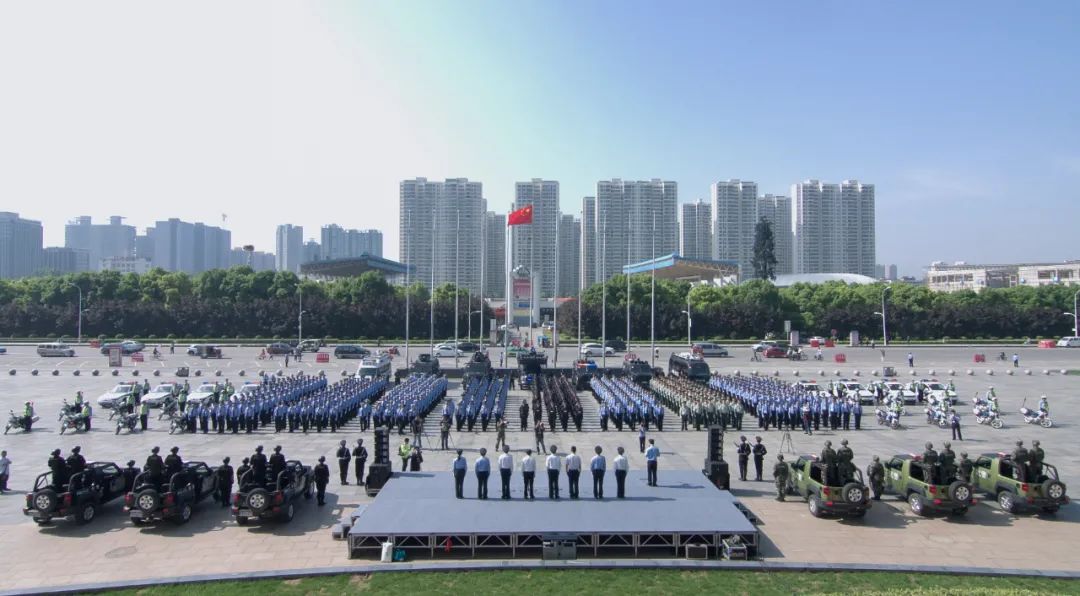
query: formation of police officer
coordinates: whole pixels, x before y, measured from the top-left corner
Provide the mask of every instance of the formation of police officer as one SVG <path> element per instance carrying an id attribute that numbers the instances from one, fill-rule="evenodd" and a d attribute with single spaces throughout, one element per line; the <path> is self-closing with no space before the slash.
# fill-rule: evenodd
<path id="1" fill-rule="evenodd" d="M 445 376 L 414 374 L 401 383 L 391 388 L 372 406 L 371 415 L 375 427 L 397 428 L 399 434 L 405 434 L 405 429 L 413 420 L 430 412 L 438 400 L 446 396 L 448 382 Z"/>
<path id="2" fill-rule="evenodd" d="M 694 430 L 700 430 L 702 426 L 716 425 L 741 430 L 744 410 L 736 400 L 725 395 L 716 388 L 694 382 L 682 377 L 666 376 L 668 377 L 654 377 L 650 382 L 650 387 L 655 393 L 661 407 L 658 413 L 663 416 L 664 406 L 679 414 L 683 431 L 693 424 Z"/>
<path id="3" fill-rule="evenodd" d="M 600 402 L 599 411 L 602 430 L 607 430 L 610 422 L 620 431 L 626 426 L 630 430 L 643 426 L 647 430 L 652 423 L 658 430 L 662 431 L 664 415 L 664 409 L 660 399 L 650 391 L 624 377 L 609 376 L 594 376 L 590 381 L 590 386 L 594 394 Z"/>
<path id="4" fill-rule="evenodd" d="M 487 377 L 479 377 L 465 387 L 460 400 L 455 404 L 448 403 L 443 413 L 444 420 L 452 418 L 459 433 L 464 427 L 472 433 L 479 422 L 481 431 L 486 431 L 492 422 L 498 423 L 504 420 L 510 382 L 509 376 L 494 375 Z"/>
<path id="5" fill-rule="evenodd" d="M 709 379 L 709 386 L 718 392 L 713 401 L 733 403 L 758 419 L 758 427 L 766 431 L 772 428 L 789 431 L 800 429 L 806 434 L 811 434 L 823 427 L 833 430 L 861 430 L 861 420 L 863 412 L 860 396 L 851 391 L 842 383 L 830 383 L 827 391 L 813 392 L 797 384 L 788 384 L 776 379 L 757 376 L 737 376 L 715 375 Z M 723 424 L 722 420 L 709 423 Z"/>

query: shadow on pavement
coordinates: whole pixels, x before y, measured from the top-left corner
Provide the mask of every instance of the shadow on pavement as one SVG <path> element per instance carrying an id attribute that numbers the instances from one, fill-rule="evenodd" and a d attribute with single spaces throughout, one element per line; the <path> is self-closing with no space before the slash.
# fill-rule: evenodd
<path id="1" fill-rule="evenodd" d="M 874 502 L 866 517 L 861 520 L 849 520 L 844 523 L 870 526 L 876 529 L 902 529 L 916 522 L 915 518 L 907 516 L 905 511 L 899 508 L 906 506 L 900 501 L 888 502 L 883 500 Z"/>

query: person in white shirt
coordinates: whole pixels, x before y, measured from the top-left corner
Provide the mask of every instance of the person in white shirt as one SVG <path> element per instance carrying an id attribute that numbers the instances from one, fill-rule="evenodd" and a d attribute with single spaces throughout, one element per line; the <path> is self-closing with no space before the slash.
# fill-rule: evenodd
<path id="1" fill-rule="evenodd" d="M 512 475 L 513 465 L 513 459 L 509 452 L 509 447 L 504 443 L 502 447 L 503 452 L 498 459 L 498 465 L 501 477 L 501 485 L 502 491 L 501 498 L 504 500 L 510 500 L 510 480 Z"/>
<path id="2" fill-rule="evenodd" d="M 606 458 L 602 454 L 602 447 L 596 446 L 594 450 L 596 454 L 591 458 L 590 467 L 593 479 L 593 487 L 594 499 L 603 499 L 603 481 L 606 469 Z"/>
<path id="3" fill-rule="evenodd" d="M 528 500 L 534 499 L 533 486 L 535 474 L 535 469 L 536 463 L 532 456 L 532 449 L 526 449 L 526 453 L 521 460 L 521 468 L 523 477 L 524 493 L 524 498 Z"/>
<path id="4" fill-rule="evenodd" d="M 569 490 L 569 495 L 571 499 L 579 499 L 579 481 L 581 469 L 581 459 L 576 450 L 576 446 L 571 446 L 571 453 L 565 459 L 565 467 L 568 478 Z"/>
<path id="5" fill-rule="evenodd" d="M 550 449 L 550 454 L 546 459 L 546 467 L 548 478 L 549 499 L 559 499 L 559 476 L 561 469 L 561 464 L 560 459 L 557 454 L 557 447 L 553 444 Z"/>
<path id="6" fill-rule="evenodd" d="M 618 454 L 614 460 L 613 464 L 617 485 L 617 498 L 625 498 L 625 482 L 629 467 L 628 460 L 624 454 L 624 450 L 621 446 L 616 449 Z"/>

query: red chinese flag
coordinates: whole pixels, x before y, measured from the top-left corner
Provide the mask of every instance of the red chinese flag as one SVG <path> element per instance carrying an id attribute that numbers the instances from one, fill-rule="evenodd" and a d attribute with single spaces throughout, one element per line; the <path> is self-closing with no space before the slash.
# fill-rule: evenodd
<path id="1" fill-rule="evenodd" d="M 533 208 L 531 204 L 508 214 L 507 225 L 510 226 L 526 224 L 531 224 L 533 217 Z"/>

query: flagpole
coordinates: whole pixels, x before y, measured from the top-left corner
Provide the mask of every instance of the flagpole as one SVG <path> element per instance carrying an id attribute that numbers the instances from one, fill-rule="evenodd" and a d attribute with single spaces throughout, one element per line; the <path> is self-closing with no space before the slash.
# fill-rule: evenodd
<path id="1" fill-rule="evenodd" d="M 655 226 L 656 215 L 654 210 L 653 215 L 652 246 L 652 262 L 650 267 L 651 275 L 651 294 L 650 327 L 650 355 L 653 367 L 655 367 L 655 356 L 656 352 L 655 337 L 655 245 L 656 241 Z"/>
<path id="2" fill-rule="evenodd" d="M 486 212 L 482 215 L 481 226 L 482 235 L 481 240 L 481 273 L 479 290 L 480 294 L 479 315 L 480 313 L 479 321 L 480 325 L 478 335 L 478 345 L 482 347 L 484 344 L 483 340 L 484 318 L 484 290 L 486 262 L 486 252 L 487 216 Z M 471 316 L 472 312 L 471 305 L 471 297 L 470 295 L 469 318 L 469 323 L 471 328 Z"/>
<path id="3" fill-rule="evenodd" d="M 504 350 L 504 360 L 508 365 L 508 359 L 509 333 L 511 317 L 512 291 L 511 266 L 511 260 L 510 256 L 512 247 L 512 238 L 511 229 L 508 224 L 505 230 L 506 237 L 504 244 L 505 278 L 505 314 L 503 344 Z"/>
<path id="4" fill-rule="evenodd" d="M 455 368 L 459 367 L 458 353 L 459 331 L 459 297 L 460 287 L 459 282 L 460 260 L 460 209 L 456 216 L 455 239 L 455 273 L 454 284 L 455 288 L 454 333 L 454 344 Z"/>
<path id="5" fill-rule="evenodd" d="M 529 247 L 530 259 L 529 274 L 530 290 L 529 303 L 530 307 L 529 316 L 529 342 L 532 347 L 535 347 L 534 316 L 534 312 L 536 307 L 535 300 L 537 294 L 537 290 L 535 282 L 535 269 L 534 240 L 535 232 L 530 221 Z"/>
<path id="6" fill-rule="evenodd" d="M 602 255 L 602 308 L 601 333 L 602 331 L 601 342 L 602 366 L 606 372 L 606 246 L 607 240 L 606 236 L 607 224 L 607 218 L 605 213 L 603 232 L 601 239 L 603 243 Z"/>
<path id="7" fill-rule="evenodd" d="M 405 362 L 407 368 L 409 363 L 410 335 L 410 283 L 410 254 L 413 247 L 410 237 L 405 254 L 405 265 L 406 269 L 405 278 L 405 294 L 406 298 L 405 305 Z M 411 210 L 406 210 L 406 226 L 405 228 L 407 232 L 411 231 L 409 224 Z"/>
<path id="8" fill-rule="evenodd" d="M 555 243 L 555 250 L 554 257 L 555 261 L 554 276 L 553 317 L 552 339 L 554 352 L 554 358 L 553 362 L 557 367 L 558 357 L 558 318 L 559 276 L 559 233 L 561 214 L 556 209 Z"/>
<path id="9" fill-rule="evenodd" d="M 431 278 L 429 298 L 429 351 L 432 358 L 435 358 L 434 351 L 434 305 L 435 275 L 436 235 L 432 233 L 431 240 L 432 244 L 431 261 Z M 435 225 L 436 219 L 436 213 L 435 204 L 433 200 L 432 209 L 432 224 Z"/>
<path id="10" fill-rule="evenodd" d="M 584 281 L 584 265 L 585 259 L 579 256 L 579 279 L 577 295 L 577 355 L 580 359 L 581 353 L 582 313 L 582 297 Z M 584 246 L 584 217 L 582 217 L 582 235 L 579 239 L 579 248 Z M 579 255 L 582 255 L 585 251 L 579 250 Z"/>

